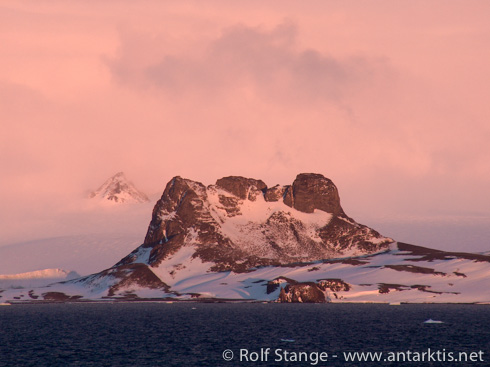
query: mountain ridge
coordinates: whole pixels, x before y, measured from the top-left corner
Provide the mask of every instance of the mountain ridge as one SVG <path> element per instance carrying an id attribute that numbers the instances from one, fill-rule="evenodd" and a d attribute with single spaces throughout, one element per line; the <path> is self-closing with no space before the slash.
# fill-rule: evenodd
<path id="1" fill-rule="evenodd" d="M 143 243 L 113 266 L 100 272 L 40 289 L 6 291 L 0 295 L 4 299 L 29 300 L 32 294 L 47 301 L 86 300 L 175 300 L 214 301 L 225 300 L 281 302 L 471 302 L 490 302 L 490 296 L 482 291 L 490 286 L 490 255 L 459 252 L 449 252 L 397 242 L 364 225 L 357 223 L 344 212 L 337 189 L 331 180 L 319 174 L 298 174 L 292 185 L 268 187 L 263 181 L 237 176 L 222 177 L 211 186 L 177 176 L 168 182 L 162 195 L 153 208 L 151 220 Z"/>

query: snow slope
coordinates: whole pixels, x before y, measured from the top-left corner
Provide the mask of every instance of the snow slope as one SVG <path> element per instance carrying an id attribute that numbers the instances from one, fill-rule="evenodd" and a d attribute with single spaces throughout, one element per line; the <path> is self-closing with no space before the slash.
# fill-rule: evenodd
<path id="1" fill-rule="evenodd" d="M 163 263 L 156 269 L 150 268 L 174 291 L 185 294 L 201 294 L 207 297 L 235 299 L 254 299 L 271 301 L 278 298 L 279 289 L 267 294 L 267 282 L 279 278 L 285 278 L 300 282 L 318 282 L 322 280 L 340 280 L 349 285 L 350 290 L 327 291 L 326 295 L 332 302 L 408 302 L 412 303 L 433 302 L 490 302 L 490 257 L 457 255 L 456 253 L 437 253 L 430 255 L 430 251 L 417 253 L 419 247 L 404 247 L 400 249 L 394 243 L 391 250 L 372 255 L 315 262 L 303 266 L 263 267 L 244 273 L 225 272 L 217 273 L 205 272 L 207 265 L 185 256 L 185 252 L 191 253 L 190 249 L 174 255 L 167 263 Z M 170 268 L 181 270 L 173 276 L 167 275 Z"/>
<path id="2" fill-rule="evenodd" d="M 156 298 L 168 300 L 224 299 L 246 301 L 276 301 L 280 295 L 281 289 L 295 284 L 310 287 L 320 287 L 327 301 L 335 302 L 422 303 L 490 303 L 490 257 L 486 255 L 444 252 L 395 242 L 387 251 L 362 256 L 279 266 L 265 266 L 238 273 L 232 271 L 214 272 L 210 271 L 212 264 L 191 256 L 194 250 L 191 246 L 181 248 L 157 267 L 149 267 L 142 263 L 133 264 L 151 272 L 160 285 L 153 283 L 142 284 L 140 280 L 130 281 L 131 269 L 121 270 L 117 268 L 79 279 L 35 289 L 7 289 L 1 295 L 0 301 L 11 300 L 31 300 L 32 296 L 42 297 L 57 292 L 65 297 L 92 300 Z M 141 261 L 145 260 L 146 254 L 141 254 Z"/>

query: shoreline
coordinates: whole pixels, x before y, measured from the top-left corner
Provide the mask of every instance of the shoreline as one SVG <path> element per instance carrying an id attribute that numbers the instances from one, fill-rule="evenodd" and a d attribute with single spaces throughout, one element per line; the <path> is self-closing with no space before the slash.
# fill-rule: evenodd
<path id="1" fill-rule="evenodd" d="M 394 306 L 415 305 L 490 305 L 490 301 L 486 302 L 402 302 L 394 304 L 390 302 L 325 302 L 321 303 L 307 302 L 303 303 L 299 302 L 283 302 L 255 300 L 227 299 L 209 299 L 195 300 L 197 299 L 184 300 L 152 298 L 126 299 L 110 298 L 112 299 L 88 299 L 68 300 L 64 301 L 60 300 L 30 300 L 8 301 L 0 303 L 0 306 L 25 305 L 30 304 L 104 304 L 127 303 L 150 303 L 173 304 L 229 304 L 305 304 L 328 305 L 338 305 L 343 304 L 356 305 L 364 305 L 368 304 Z"/>

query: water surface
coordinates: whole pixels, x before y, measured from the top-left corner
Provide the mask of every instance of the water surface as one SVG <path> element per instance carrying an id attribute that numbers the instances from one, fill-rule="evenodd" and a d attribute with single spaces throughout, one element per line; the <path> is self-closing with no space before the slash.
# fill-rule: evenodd
<path id="1" fill-rule="evenodd" d="M 0 307 L 0 366 L 252 366 L 490 366 L 490 305 L 406 305 L 396 306 L 369 304 L 267 304 L 141 303 L 75 304 L 35 304 Z M 423 352 L 429 349 L 468 353 L 482 351 L 485 362 L 451 363 L 447 362 L 346 362 L 343 352 L 393 352 L 402 351 Z M 314 358 L 316 353 L 329 353 L 328 361 L 315 363 L 310 357 L 307 361 L 276 361 L 275 350 L 298 353 L 303 352 Z M 260 357 L 256 362 L 240 360 L 240 350 L 247 350 L 249 357 Z M 226 349 L 235 353 L 232 361 L 225 361 L 222 354 Z M 444 321 L 440 324 L 425 324 L 428 319 Z M 262 358 L 267 348 L 271 348 L 267 361 Z"/>

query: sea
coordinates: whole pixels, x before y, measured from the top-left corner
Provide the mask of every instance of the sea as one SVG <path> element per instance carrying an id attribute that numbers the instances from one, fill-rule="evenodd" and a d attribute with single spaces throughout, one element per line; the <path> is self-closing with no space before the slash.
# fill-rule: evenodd
<path id="1" fill-rule="evenodd" d="M 254 303 L 186 303 L 117 302 L 106 303 L 20 304 L 0 307 L 0 366 L 184 366 L 228 366 L 357 366 L 490 366 L 490 305 L 436 304 L 302 304 Z"/>

